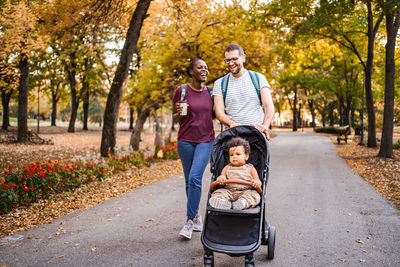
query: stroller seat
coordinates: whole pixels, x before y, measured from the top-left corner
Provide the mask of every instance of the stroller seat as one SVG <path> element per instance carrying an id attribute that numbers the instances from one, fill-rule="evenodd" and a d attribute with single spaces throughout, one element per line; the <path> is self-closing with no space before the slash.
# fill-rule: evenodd
<path id="1" fill-rule="evenodd" d="M 223 253 L 233 256 L 245 256 L 245 266 L 254 266 L 255 262 L 253 252 L 257 250 L 260 245 L 268 245 L 268 259 L 274 258 L 275 234 L 275 228 L 267 223 L 265 216 L 265 195 L 269 172 L 269 156 L 268 143 L 263 134 L 254 127 L 241 125 L 234 127 L 222 132 L 214 141 L 210 159 L 210 163 L 212 175 L 211 182 L 214 182 L 220 174 L 222 170 L 229 162 L 229 156 L 226 150 L 226 142 L 232 138 L 238 136 L 246 139 L 249 143 L 251 148 L 250 156 L 247 162 L 252 164 L 257 171 L 259 177 L 262 184 L 262 188 L 260 204 L 254 208 L 241 210 L 227 209 L 217 209 L 210 206 L 209 201 L 212 191 L 209 191 L 208 195 L 206 213 L 204 219 L 203 229 L 201 239 L 204 249 L 204 266 L 214 266 L 214 252 Z"/>

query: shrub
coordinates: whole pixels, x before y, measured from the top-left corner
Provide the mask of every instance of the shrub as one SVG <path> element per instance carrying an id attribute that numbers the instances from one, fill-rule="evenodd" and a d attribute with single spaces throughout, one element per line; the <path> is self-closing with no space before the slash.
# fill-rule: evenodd
<path id="1" fill-rule="evenodd" d="M 57 193 L 79 187 L 83 181 L 90 181 L 95 177 L 100 181 L 110 174 L 101 163 L 87 162 L 70 162 L 50 161 L 41 163 L 37 161 L 36 163 L 31 163 L 20 169 L 15 169 L 10 165 L 7 170 L 3 171 L 4 176 L 0 180 L 0 214 L 8 213 L 14 207 L 20 205 L 26 205 L 37 200 L 39 198 L 45 198 L 53 193 Z"/>
<path id="2" fill-rule="evenodd" d="M 133 151 L 129 153 L 131 154 L 119 155 L 113 155 L 109 157 L 108 166 L 112 168 L 115 172 L 121 170 L 127 170 L 129 166 L 133 165 L 134 166 L 138 166 L 143 165 L 149 167 L 151 163 L 151 157 L 145 157 L 144 152 Z"/>
<path id="3" fill-rule="evenodd" d="M 341 131 L 343 131 L 344 128 L 342 127 L 329 126 L 329 127 L 318 126 L 314 128 L 314 131 L 320 133 L 329 133 L 336 134 Z"/>
<path id="4" fill-rule="evenodd" d="M 172 142 L 167 144 L 161 149 L 163 153 L 163 159 L 171 159 L 175 160 L 179 158 L 179 156 L 177 150 L 177 142 Z"/>
<path id="5" fill-rule="evenodd" d="M 400 139 L 398 139 L 396 143 L 393 144 L 393 149 L 400 149 Z"/>

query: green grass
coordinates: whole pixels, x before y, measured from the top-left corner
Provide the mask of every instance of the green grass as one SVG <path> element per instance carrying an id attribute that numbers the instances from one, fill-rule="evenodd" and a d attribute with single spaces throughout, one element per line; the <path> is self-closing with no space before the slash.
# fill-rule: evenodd
<path id="1" fill-rule="evenodd" d="M 17 123 L 18 121 L 19 120 L 15 117 L 11 117 L 9 119 L 11 124 L 12 123 Z M 30 119 L 32 118 L 28 119 L 28 123 L 34 123 L 38 121 L 35 119 Z M 0 116 L 0 120 L 2 123 L 3 118 L 4 117 Z"/>

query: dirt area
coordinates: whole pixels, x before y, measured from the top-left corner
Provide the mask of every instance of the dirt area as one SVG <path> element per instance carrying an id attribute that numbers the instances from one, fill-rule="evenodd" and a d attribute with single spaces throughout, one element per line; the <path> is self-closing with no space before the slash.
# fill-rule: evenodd
<path id="1" fill-rule="evenodd" d="M 386 158 L 378 157 L 379 149 L 379 143 L 377 148 L 370 148 L 366 146 L 362 146 L 358 145 L 360 140 L 358 137 L 351 136 L 349 142 L 346 144 L 337 144 L 336 136 L 330 135 L 332 142 L 335 143 L 339 156 L 345 159 L 345 160 L 352 169 L 369 183 L 383 196 L 391 200 L 396 207 L 400 210 L 400 149 L 393 149 L 394 158 Z"/>
<path id="2" fill-rule="evenodd" d="M 134 189 L 182 172 L 180 160 L 154 160 L 150 167 L 135 167 L 119 172 L 102 182 L 94 181 L 83 185 L 75 190 L 56 195 L 52 195 L 49 199 L 43 200 L 26 207 L 19 207 L 6 215 L 0 216 L 0 238 L 44 223 L 50 223 L 54 219 L 65 215 L 97 204 L 107 199 L 121 195 Z M 53 160 L 71 161 L 76 155 L 85 157 L 88 153 L 93 156 L 99 153 L 101 140 L 101 131 L 78 131 L 74 133 L 67 133 L 65 128 L 59 127 L 42 127 L 40 137 L 47 140 L 51 140 L 53 144 L 42 145 L 24 144 L 0 144 L 0 170 L 4 170 L 11 164 L 14 168 L 24 166 L 31 162 Z M 122 149 L 129 147 L 130 131 L 119 131 L 117 135 L 117 145 Z M 142 136 L 141 148 L 151 147 L 154 141 L 154 134 L 150 131 L 145 131 Z M 4 130 L 0 134 L 5 135 Z"/>

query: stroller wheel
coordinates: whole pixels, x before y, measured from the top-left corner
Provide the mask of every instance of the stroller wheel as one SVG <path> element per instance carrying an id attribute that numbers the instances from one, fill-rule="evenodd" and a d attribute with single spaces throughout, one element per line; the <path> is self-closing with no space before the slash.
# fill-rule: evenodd
<path id="1" fill-rule="evenodd" d="M 272 259 L 274 258 L 275 242 L 276 231 L 274 226 L 270 226 L 268 232 L 268 238 L 267 242 L 268 248 L 268 253 L 267 257 L 268 259 Z"/>
<path id="2" fill-rule="evenodd" d="M 208 251 L 206 252 L 205 252 L 203 257 L 204 259 L 204 267 L 213 267 L 214 265 L 214 256 L 212 251 Z"/>
<path id="3" fill-rule="evenodd" d="M 245 267 L 254 267 L 255 265 L 255 259 L 253 255 L 253 253 L 249 254 L 248 253 L 245 257 Z"/>

